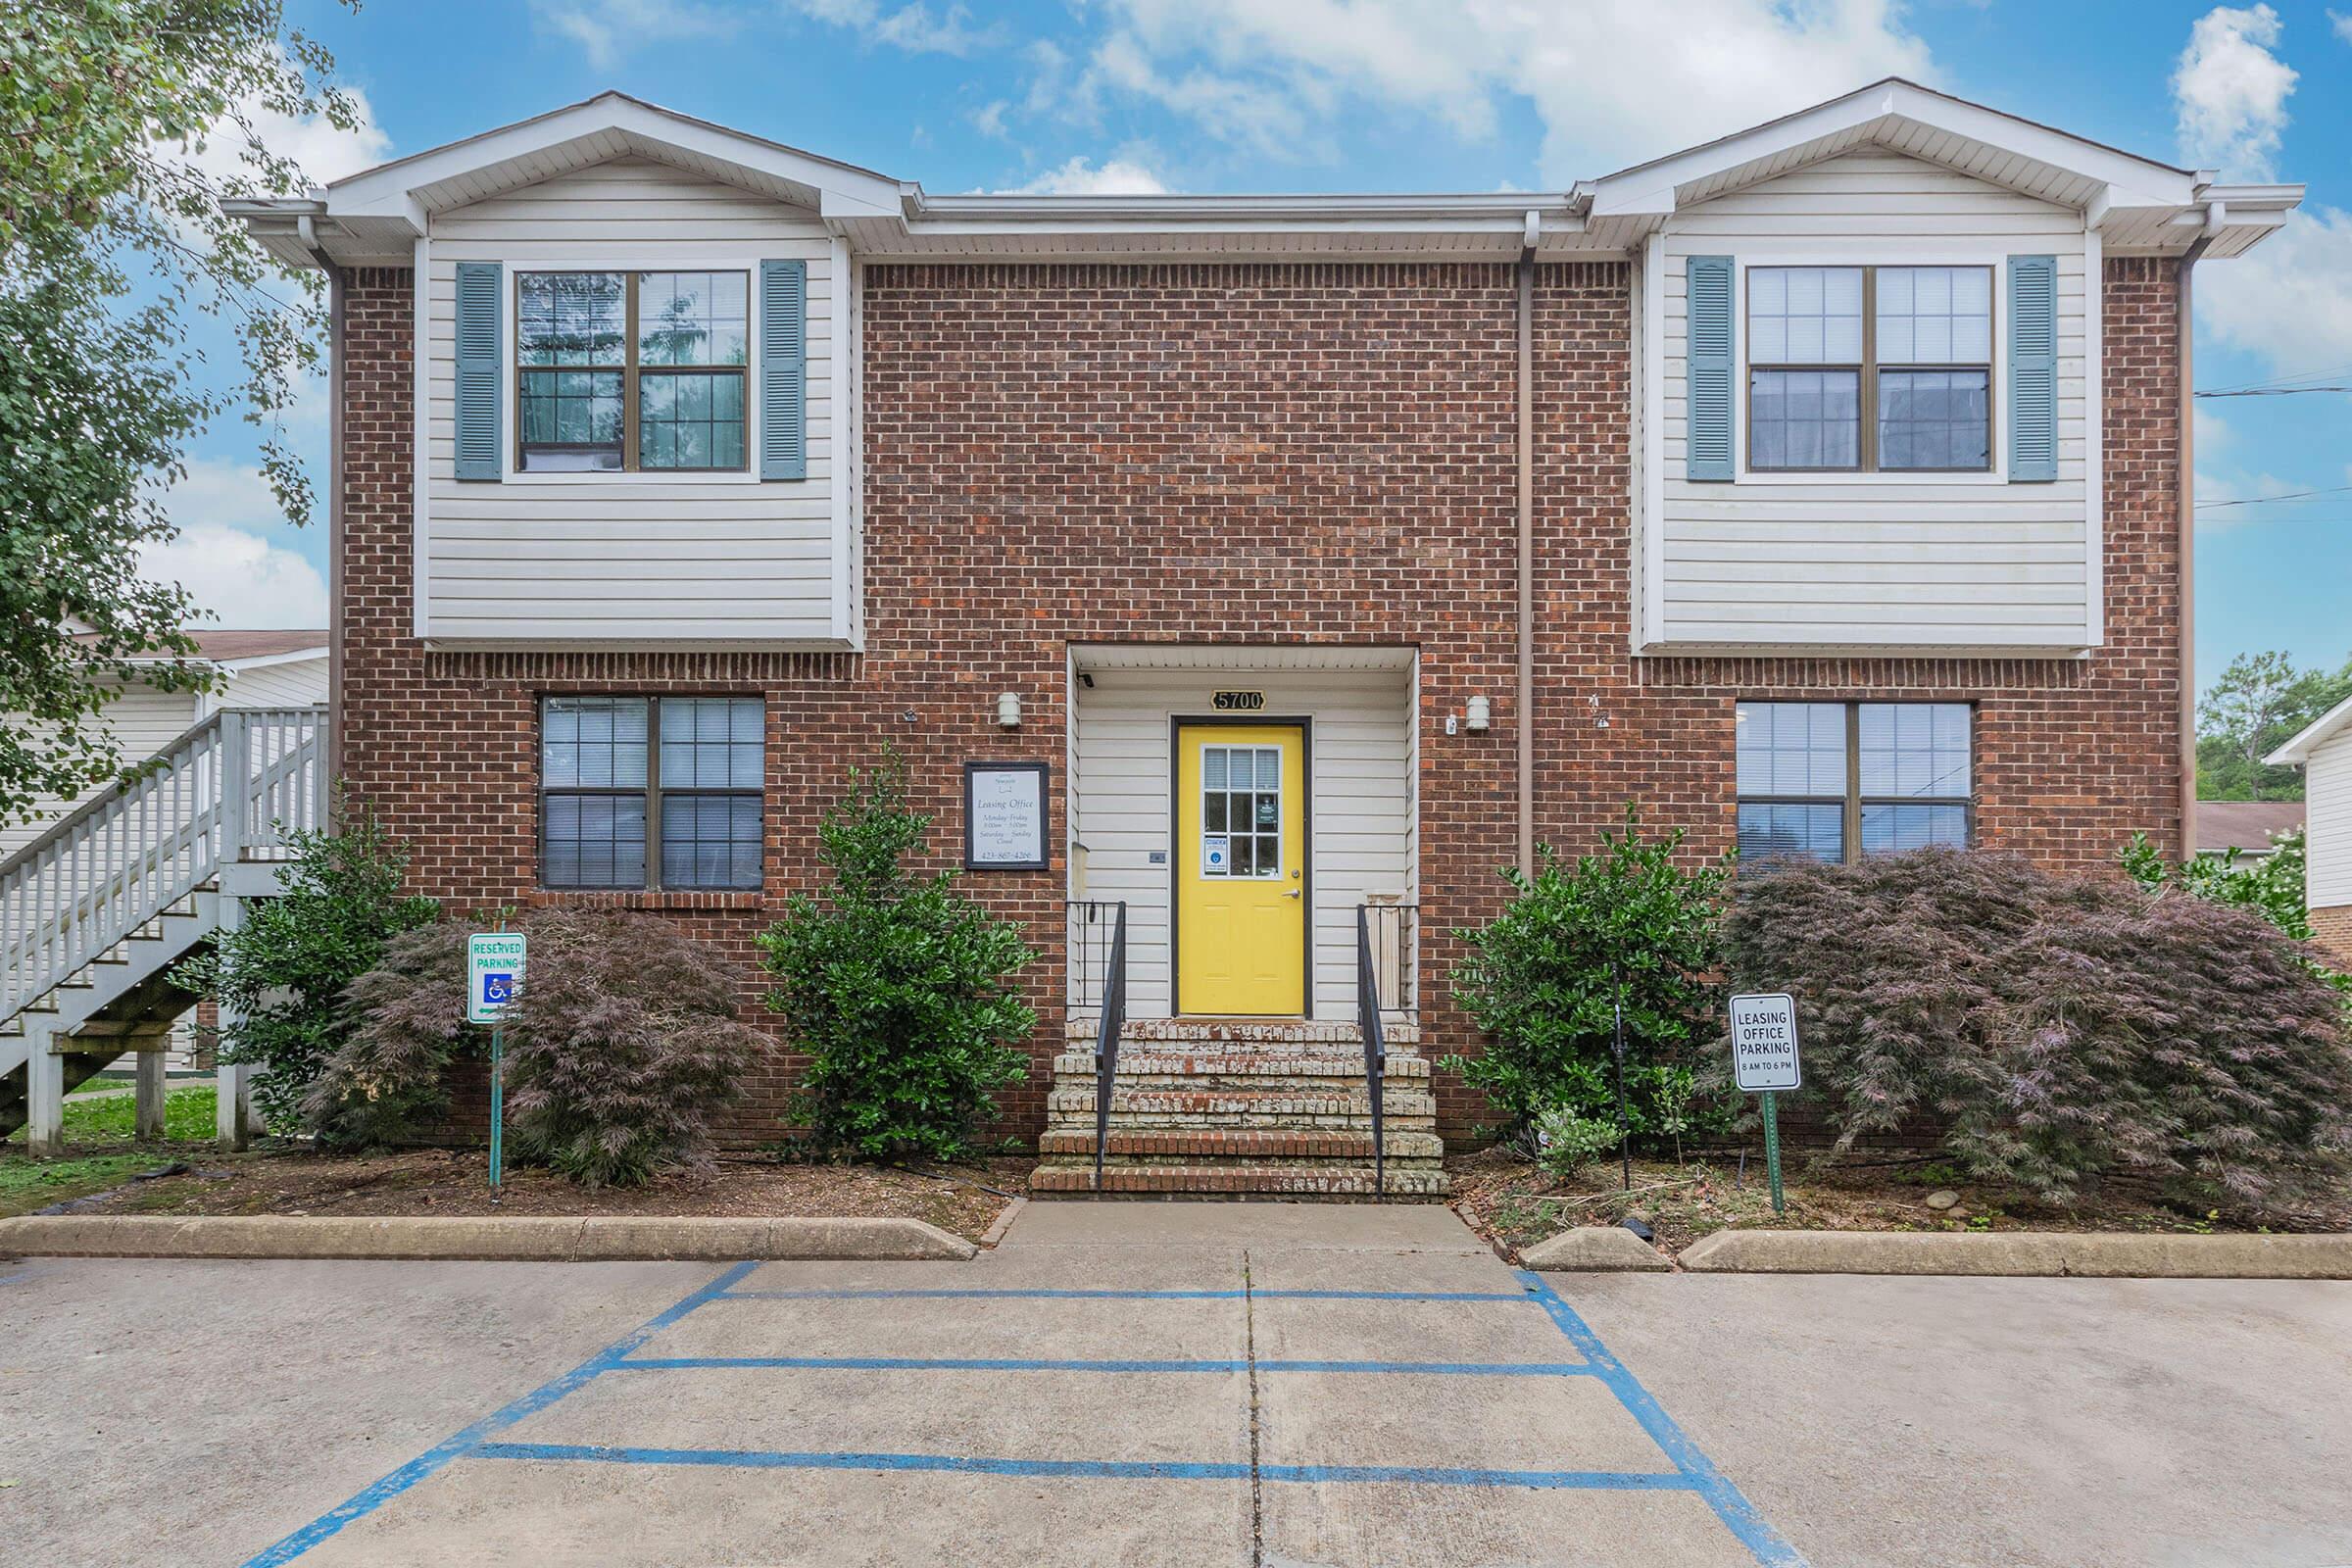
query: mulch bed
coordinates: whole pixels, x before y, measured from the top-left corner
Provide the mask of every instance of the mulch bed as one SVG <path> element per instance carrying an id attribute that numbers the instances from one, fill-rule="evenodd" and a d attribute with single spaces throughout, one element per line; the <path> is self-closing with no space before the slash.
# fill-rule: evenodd
<path id="1" fill-rule="evenodd" d="M 1576 1225 L 1614 1224 L 1637 1217 L 1673 1250 L 1724 1228 L 1915 1231 L 2100 1231 L 2189 1234 L 2237 1231 L 2352 1232 L 2352 1196 L 2265 1218 L 2179 1208 L 2147 1193 L 2113 1184 L 2067 1206 L 2044 1203 L 2025 1194 L 1967 1181 L 1947 1163 L 1930 1157 L 1859 1159 L 1816 1172 L 1803 1153 L 1784 1157 L 1785 1216 L 1773 1211 L 1761 1154 L 1750 1155 L 1741 1174 L 1738 1154 L 1694 1156 L 1683 1163 L 1636 1159 L 1629 1192 L 1621 1190 L 1620 1166 L 1613 1160 L 1588 1164 L 1571 1183 L 1559 1185 L 1532 1162 L 1503 1149 L 1493 1149 L 1446 1159 L 1453 1186 L 1452 1207 L 1480 1234 L 1509 1252 Z M 1929 1205 L 1930 1196 L 1946 1191 L 1958 1194 L 1958 1204 L 1942 1210 Z"/>
<path id="2" fill-rule="evenodd" d="M 158 1160 L 185 1157 L 192 1168 L 185 1173 L 147 1180 L 73 1203 L 74 1212 L 172 1215 L 522 1215 L 910 1217 L 968 1238 L 979 1238 L 1024 1186 L 1035 1157 L 999 1158 L 938 1170 L 784 1161 L 754 1157 L 722 1158 L 711 1171 L 665 1173 L 644 1188 L 586 1189 L 545 1169 L 508 1168 L 495 1202 L 487 1186 L 485 1154 L 479 1151 L 428 1149 L 358 1157 L 335 1157 L 295 1151 L 262 1151 L 236 1156 L 159 1151 Z"/>

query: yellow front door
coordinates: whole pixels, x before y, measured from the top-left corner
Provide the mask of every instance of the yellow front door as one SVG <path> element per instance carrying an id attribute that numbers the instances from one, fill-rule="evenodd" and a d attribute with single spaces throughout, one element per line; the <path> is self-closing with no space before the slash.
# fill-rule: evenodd
<path id="1" fill-rule="evenodd" d="M 1304 1013 L 1306 977 L 1305 733 L 1301 726 L 1187 724 L 1177 730 L 1177 1011 L 1185 1014 L 1299 1016 Z"/>

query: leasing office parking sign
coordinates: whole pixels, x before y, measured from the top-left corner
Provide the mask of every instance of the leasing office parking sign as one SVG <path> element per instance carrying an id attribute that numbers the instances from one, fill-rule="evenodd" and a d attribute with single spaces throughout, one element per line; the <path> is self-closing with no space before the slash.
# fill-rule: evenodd
<path id="1" fill-rule="evenodd" d="M 1744 994 L 1730 1000 L 1731 1031 L 1737 1088 L 1743 1092 L 1784 1091 L 1802 1087 L 1793 1000 L 1788 994 Z"/>

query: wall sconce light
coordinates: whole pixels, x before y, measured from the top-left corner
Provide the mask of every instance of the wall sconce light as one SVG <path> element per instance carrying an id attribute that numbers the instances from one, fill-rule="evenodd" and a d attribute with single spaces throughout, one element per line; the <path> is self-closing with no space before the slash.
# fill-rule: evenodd
<path id="1" fill-rule="evenodd" d="M 1490 730 L 1492 724 L 1490 700 L 1484 696 L 1473 696 L 1468 701 L 1466 726 L 1471 733 L 1481 733 Z"/>
<path id="2" fill-rule="evenodd" d="M 997 698 L 997 722 L 1003 729 L 1017 729 L 1021 723 L 1021 703 L 1018 694 L 1006 691 Z"/>

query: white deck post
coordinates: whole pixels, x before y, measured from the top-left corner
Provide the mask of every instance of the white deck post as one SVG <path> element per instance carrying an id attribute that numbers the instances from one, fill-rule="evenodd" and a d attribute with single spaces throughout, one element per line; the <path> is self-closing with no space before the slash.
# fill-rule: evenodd
<path id="1" fill-rule="evenodd" d="M 56 1025 L 27 1015 L 25 1022 L 27 1039 L 26 1077 L 27 1107 L 26 1152 L 37 1156 L 56 1157 L 64 1152 L 62 1121 L 65 1091 L 65 1058 L 55 1052 Z"/>
<path id="2" fill-rule="evenodd" d="M 217 1068 L 217 1137 L 222 1152 L 239 1152 L 248 1147 L 255 1120 L 251 1104 L 251 1065 L 220 1060 Z M 220 897 L 219 937 L 225 939 L 243 925 L 243 901 L 223 890 Z M 225 1043 L 240 1019 L 236 1009 L 224 999 L 217 1001 L 218 1023 L 217 1050 L 225 1049 Z"/>
<path id="3" fill-rule="evenodd" d="M 135 1056 L 136 1069 L 134 1084 L 134 1135 L 139 1141 L 160 1140 L 165 1137 L 166 1053 L 159 1049 L 140 1050 Z"/>

